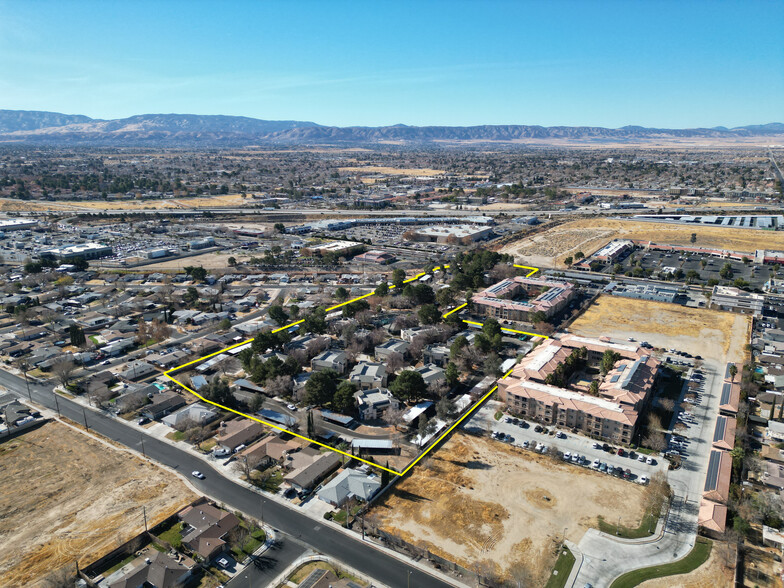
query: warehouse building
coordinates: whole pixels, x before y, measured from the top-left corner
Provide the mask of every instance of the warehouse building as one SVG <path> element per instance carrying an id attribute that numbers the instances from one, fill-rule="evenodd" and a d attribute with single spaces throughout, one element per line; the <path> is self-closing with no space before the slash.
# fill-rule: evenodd
<path id="1" fill-rule="evenodd" d="M 80 258 L 87 260 L 97 259 L 110 256 L 114 253 L 110 246 L 97 243 L 85 243 L 46 250 L 39 252 L 40 257 L 51 257 L 60 260 L 70 260 Z"/>
<path id="2" fill-rule="evenodd" d="M 493 233 L 492 228 L 486 226 L 464 225 L 454 225 L 450 226 L 435 226 L 427 227 L 410 231 L 404 234 L 405 239 L 416 241 L 427 241 L 448 244 L 466 244 L 486 239 L 490 237 Z"/>
<path id="3" fill-rule="evenodd" d="M 710 302 L 710 307 L 715 309 L 726 310 L 743 314 L 752 314 L 756 316 L 761 315 L 764 304 L 764 296 L 744 291 L 734 287 L 716 285 L 713 290 Z"/>

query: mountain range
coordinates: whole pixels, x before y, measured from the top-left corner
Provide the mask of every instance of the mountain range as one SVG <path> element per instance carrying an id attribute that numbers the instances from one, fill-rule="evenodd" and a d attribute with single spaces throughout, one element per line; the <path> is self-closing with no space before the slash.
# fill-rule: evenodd
<path id="1" fill-rule="evenodd" d="M 277 143 L 300 144 L 366 144 L 391 142 L 416 144 L 461 142 L 606 143 L 627 143 L 693 139 L 734 142 L 756 138 L 784 137 L 784 123 L 773 123 L 729 128 L 723 127 L 680 129 L 668 129 L 627 126 L 615 129 L 589 126 L 486 125 L 462 127 L 458 126 L 417 126 L 399 125 L 375 127 L 345 127 L 327 126 L 305 121 L 273 121 L 237 116 L 178 114 L 143 114 L 120 119 L 104 120 L 84 116 L 41 111 L 0 110 L 0 143 L 99 146 L 236 146 Z"/>

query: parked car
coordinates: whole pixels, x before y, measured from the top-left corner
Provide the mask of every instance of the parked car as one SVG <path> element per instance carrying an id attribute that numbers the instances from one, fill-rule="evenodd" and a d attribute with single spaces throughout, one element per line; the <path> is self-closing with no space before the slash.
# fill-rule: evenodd
<path id="1" fill-rule="evenodd" d="M 560 431 L 559 430 L 556 434 L 556 437 L 560 439 L 564 439 L 566 438 L 566 434 Z"/>
<path id="2" fill-rule="evenodd" d="M 206 478 L 206 476 L 199 471 L 198 470 L 194 470 L 191 475 L 196 478 L 202 480 Z"/>
<path id="3" fill-rule="evenodd" d="M 643 485 L 647 484 L 649 480 L 648 480 L 647 476 L 643 475 L 639 477 L 639 483 Z"/>
<path id="4" fill-rule="evenodd" d="M 605 462 L 601 462 L 599 466 L 599 471 L 602 472 L 606 472 L 607 470 L 607 465 Z"/>
<path id="5" fill-rule="evenodd" d="M 137 421 L 137 425 L 144 425 L 149 423 L 150 421 L 150 419 L 146 417 L 142 416 Z"/>
<path id="6" fill-rule="evenodd" d="M 617 455 L 622 457 L 626 454 L 625 453 L 623 449 L 624 448 L 619 448 L 617 452 Z"/>
<path id="7" fill-rule="evenodd" d="M 638 461 L 643 463 L 647 460 L 646 459 L 645 455 L 641 454 L 638 457 Z"/>
<path id="8" fill-rule="evenodd" d="M 563 454 L 564 461 L 565 460 L 571 460 L 572 454 L 571 456 L 571 452 L 568 451 Z"/>
<path id="9" fill-rule="evenodd" d="M 655 465 L 655 459 L 649 456 L 646 461 L 648 465 Z"/>

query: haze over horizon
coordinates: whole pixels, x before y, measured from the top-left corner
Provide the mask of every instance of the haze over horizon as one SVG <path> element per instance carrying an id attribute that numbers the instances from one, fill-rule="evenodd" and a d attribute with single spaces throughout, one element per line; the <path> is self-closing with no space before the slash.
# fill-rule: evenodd
<path id="1" fill-rule="evenodd" d="M 0 108 L 84 114 L 93 118 L 112 119 L 147 113 L 190 113 L 245 116 L 269 120 L 296 120 L 336 126 L 435 125 L 460 126 L 489 125 L 594 126 L 617 128 L 629 125 L 659 128 L 729 127 L 784 121 L 784 51 L 779 32 L 784 24 L 784 3 L 770 2 L 693 3 L 685 6 L 664 2 L 635 3 L 601 2 L 514 3 L 497 1 L 483 4 L 481 12 L 469 2 L 399 3 L 240 3 L 241 10 L 227 10 L 224 5 L 184 2 L 116 4 L 73 3 L 0 4 Z"/>

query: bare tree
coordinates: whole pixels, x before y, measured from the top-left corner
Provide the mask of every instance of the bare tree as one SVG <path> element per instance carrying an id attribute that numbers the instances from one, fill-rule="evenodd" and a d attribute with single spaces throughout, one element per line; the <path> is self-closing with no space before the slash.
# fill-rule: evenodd
<path id="1" fill-rule="evenodd" d="M 251 473 L 261 462 L 263 458 L 256 456 L 247 456 L 239 455 L 233 465 L 235 469 L 244 476 L 247 481 L 251 481 Z"/>
<path id="2" fill-rule="evenodd" d="M 267 392 L 275 396 L 290 397 L 293 390 L 293 379 L 289 376 L 277 376 L 267 381 L 266 386 Z"/>
<path id="3" fill-rule="evenodd" d="M 71 358 L 64 357 L 55 362 L 52 367 L 52 372 L 60 382 L 63 387 L 67 387 L 71 380 L 75 370 L 76 370 L 76 366 Z"/>
<path id="4" fill-rule="evenodd" d="M 387 370 L 392 373 L 403 367 L 407 365 L 404 358 L 402 354 L 398 352 L 391 352 L 387 358 L 386 365 Z"/>
<path id="5" fill-rule="evenodd" d="M 74 569 L 69 565 L 51 572 L 44 578 L 43 583 L 46 588 L 74 588 L 76 580 L 76 575 Z"/>
<path id="6" fill-rule="evenodd" d="M 534 575 L 528 566 L 523 561 L 519 561 L 512 564 L 508 569 L 508 573 L 513 583 L 512 585 L 516 588 L 527 588 L 534 585 Z"/>

